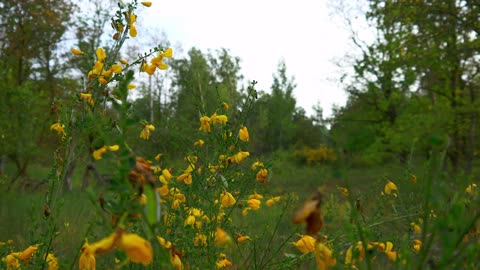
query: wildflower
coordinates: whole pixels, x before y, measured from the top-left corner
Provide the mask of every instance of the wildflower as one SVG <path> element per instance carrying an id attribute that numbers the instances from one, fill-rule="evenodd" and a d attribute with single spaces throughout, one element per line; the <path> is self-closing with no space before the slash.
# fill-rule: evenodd
<path id="1" fill-rule="evenodd" d="M 188 172 L 188 168 L 184 173 L 177 177 L 177 181 L 182 181 L 186 184 L 189 185 L 191 184 L 193 179 L 192 180 L 192 176 L 190 172 L 189 170 Z"/>
<path id="2" fill-rule="evenodd" d="M 477 190 L 477 184 L 473 183 L 469 185 L 468 185 L 465 191 L 467 194 L 472 195 L 472 196 L 476 194 Z"/>
<path id="3" fill-rule="evenodd" d="M 122 66 L 118 64 L 115 64 L 111 66 L 110 69 L 112 72 L 117 74 L 122 72 Z"/>
<path id="4" fill-rule="evenodd" d="M 200 118 L 200 122 L 201 124 L 199 130 L 201 131 L 210 132 L 211 130 L 210 122 L 210 118 L 206 116 L 204 116 Z"/>
<path id="5" fill-rule="evenodd" d="M 141 4 L 147 7 L 150 7 L 152 4 L 152 2 L 141 2 Z"/>
<path id="6" fill-rule="evenodd" d="M 361 241 L 358 241 L 354 249 L 353 245 L 349 247 L 349 248 L 346 253 L 345 258 L 345 264 L 348 265 L 353 265 L 363 260 L 365 256 L 365 251 L 363 247 L 363 245 Z"/>
<path id="7" fill-rule="evenodd" d="M 413 184 L 416 184 L 417 183 L 417 179 L 416 175 L 412 175 L 412 180 Z"/>
<path id="8" fill-rule="evenodd" d="M 128 61 L 127 61 L 124 59 L 120 59 L 120 61 L 119 59 L 120 63 L 125 64 L 123 65 L 128 65 Z"/>
<path id="9" fill-rule="evenodd" d="M 215 234 L 215 244 L 218 246 L 223 247 L 229 245 L 232 241 L 231 237 L 229 236 L 227 232 L 222 229 L 218 227 L 217 228 Z"/>
<path id="10" fill-rule="evenodd" d="M 162 174 L 159 178 L 159 181 L 164 184 L 167 185 L 172 177 L 172 175 L 169 169 L 164 169 L 162 170 Z"/>
<path id="11" fill-rule="evenodd" d="M 222 102 L 222 107 L 223 105 L 224 110 L 229 110 L 229 108 L 230 108 L 228 103 L 224 102 Z"/>
<path id="12" fill-rule="evenodd" d="M 394 244 L 388 241 L 387 240 L 386 245 L 385 253 L 391 261 L 396 261 L 397 257 L 397 253 L 396 251 L 392 251 L 393 245 Z"/>
<path id="13" fill-rule="evenodd" d="M 293 243 L 293 245 L 297 247 L 302 253 L 306 253 L 313 252 L 315 249 L 315 244 L 316 240 L 312 236 L 306 235 L 305 235 L 301 237 L 301 239 L 296 242 Z"/>
<path id="14" fill-rule="evenodd" d="M 142 263 L 143 265 L 147 265 L 151 263 L 153 259 L 153 250 L 150 242 L 141 237 L 136 234 L 132 234 L 124 232 L 122 232 L 119 239 L 118 244 L 125 252 L 132 262 L 137 263 Z"/>
<path id="15" fill-rule="evenodd" d="M 385 186 L 384 190 L 385 194 L 389 195 L 394 191 L 398 190 L 396 185 L 392 182 L 388 180 L 388 182 Z"/>
<path id="16" fill-rule="evenodd" d="M 91 94 L 89 93 L 80 93 L 80 99 L 84 100 L 87 103 L 91 106 L 93 107 L 94 103 L 94 101 Z"/>
<path id="17" fill-rule="evenodd" d="M 249 134 L 247 128 L 248 127 L 242 126 L 239 131 L 239 136 L 240 140 L 247 142 L 249 141 Z"/>
<path id="18" fill-rule="evenodd" d="M 153 65 L 149 65 L 145 63 L 144 62 L 141 66 L 141 71 L 144 72 L 145 72 L 151 76 L 153 75 L 157 67 L 158 66 Z"/>
<path id="19" fill-rule="evenodd" d="M 56 123 L 52 125 L 51 125 L 50 129 L 53 130 L 57 131 L 58 134 L 62 136 L 62 139 L 64 139 L 66 135 L 66 133 L 64 129 L 64 125 L 59 122 Z"/>
<path id="20" fill-rule="evenodd" d="M 232 266 L 232 263 L 227 259 L 225 254 L 220 252 L 219 259 L 216 263 L 217 269 L 219 269 L 228 268 Z"/>
<path id="21" fill-rule="evenodd" d="M 263 195 L 259 194 L 255 192 L 253 192 L 255 193 L 251 195 L 247 198 L 250 199 L 262 200 L 264 198 Z"/>
<path id="22" fill-rule="evenodd" d="M 268 173 L 267 169 L 263 168 L 259 170 L 256 175 L 256 180 L 261 183 L 263 183 L 267 182 Z"/>
<path id="23" fill-rule="evenodd" d="M 248 236 L 242 235 L 238 235 L 237 238 L 237 242 L 240 243 L 244 242 L 245 241 L 250 240 L 252 239 Z"/>
<path id="24" fill-rule="evenodd" d="M 248 201 L 247 199 L 247 203 L 252 210 L 258 210 L 260 208 L 261 202 L 260 200 L 256 199 L 249 199 Z"/>
<path id="25" fill-rule="evenodd" d="M 204 145 L 204 141 L 201 139 L 197 141 L 194 143 L 194 147 L 195 146 L 199 145 L 197 146 L 202 147 Z"/>
<path id="26" fill-rule="evenodd" d="M 418 253 L 420 250 L 422 245 L 422 241 L 421 241 L 417 239 L 414 240 L 413 248 L 416 253 Z"/>
<path id="27" fill-rule="evenodd" d="M 281 197 L 279 196 L 275 196 L 277 197 L 272 197 L 272 198 L 266 201 L 266 205 L 270 207 L 271 206 L 275 203 L 279 201 Z"/>
<path id="28" fill-rule="evenodd" d="M 422 230 L 420 226 L 414 222 L 411 222 L 411 225 L 414 233 L 417 234 L 421 234 L 422 232 Z"/>
<path id="29" fill-rule="evenodd" d="M 176 270 L 180 270 L 183 269 L 183 265 L 180 258 L 178 253 L 177 252 L 170 249 L 170 260 L 171 264 L 175 267 Z"/>
<path id="30" fill-rule="evenodd" d="M 95 270 L 96 268 L 95 250 L 87 243 L 85 243 L 81 250 L 82 253 L 79 259 L 79 269 L 82 270 Z"/>
<path id="31" fill-rule="evenodd" d="M 215 112 L 210 118 L 211 122 L 214 124 L 221 124 L 225 125 L 228 120 L 227 116 L 225 115 L 217 115 Z"/>
<path id="32" fill-rule="evenodd" d="M 15 253 L 14 253 L 7 255 L 6 258 L 2 258 L 2 261 L 5 262 L 8 270 L 13 269 L 19 269 L 20 267 L 20 263 Z"/>
<path id="33" fill-rule="evenodd" d="M 156 155 L 154 159 L 157 161 L 160 161 L 161 157 L 163 154 L 160 153 Z"/>
<path id="34" fill-rule="evenodd" d="M 53 253 L 48 253 L 46 256 L 46 261 L 48 265 L 48 270 L 57 270 L 58 268 L 58 261 L 56 257 L 55 257 Z"/>
<path id="35" fill-rule="evenodd" d="M 345 187 L 341 187 L 340 190 L 342 193 L 343 194 L 346 196 L 350 195 L 349 194 L 349 190 Z"/>
<path id="36" fill-rule="evenodd" d="M 99 160 L 101 159 L 103 154 L 106 152 L 107 152 L 107 148 L 104 146 L 94 151 L 93 154 L 94 159 Z"/>
<path id="37" fill-rule="evenodd" d="M 249 156 L 251 154 L 248 152 L 244 151 L 240 151 L 232 157 L 233 161 L 237 163 L 237 164 L 241 162 L 244 158 Z"/>
<path id="38" fill-rule="evenodd" d="M 195 217 L 194 215 L 190 215 L 185 219 L 184 223 L 184 227 L 191 226 L 193 228 L 195 224 Z"/>
<path id="39" fill-rule="evenodd" d="M 131 13 L 127 15 L 128 23 L 128 25 L 130 29 L 129 33 L 131 37 L 135 37 L 137 36 L 137 32 L 136 28 L 134 24 L 136 21 L 136 15 L 135 15 Z"/>
<path id="40" fill-rule="evenodd" d="M 119 150 L 119 146 L 117 145 L 110 145 L 112 146 L 107 146 L 108 150 L 111 151 L 118 151 Z"/>
<path id="41" fill-rule="evenodd" d="M 97 58 L 98 62 L 99 62 L 103 63 L 106 58 L 106 54 L 103 48 L 99 47 L 98 49 L 97 47 L 96 54 Z"/>
<path id="42" fill-rule="evenodd" d="M 248 215 L 248 211 L 252 209 L 249 207 L 245 207 L 244 209 L 243 207 L 242 214 L 244 216 Z"/>
<path id="43" fill-rule="evenodd" d="M 236 202 L 236 201 L 232 194 L 226 191 L 225 191 L 220 195 L 221 207 L 229 207 L 235 204 Z"/>
<path id="44" fill-rule="evenodd" d="M 149 124 L 145 124 L 143 129 L 140 134 L 140 138 L 147 140 L 148 140 L 150 136 L 150 132 L 155 130 L 155 127 L 153 125 Z"/>
<path id="45" fill-rule="evenodd" d="M 314 254 L 316 259 L 317 265 L 319 270 L 326 270 L 330 267 L 335 265 L 336 263 L 336 259 L 332 257 L 332 250 L 330 250 L 327 246 L 322 243 L 317 243 L 315 246 Z"/>
<path id="46" fill-rule="evenodd" d="M 84 53 L 84 52 L 80 50 L 75 48 L 71 48 L 71 50 L 72 54 L 77 55 L 83 55 Z"/>
<path id="47" fill-rule="evenodd" d="M 258 167 L 262 167 L 263 169 L 264 165 L 262 162 L 261 162 L 257 160 L 257 161 L 252 164 L 252 170 L 256 170 L 257 168 Z"/>

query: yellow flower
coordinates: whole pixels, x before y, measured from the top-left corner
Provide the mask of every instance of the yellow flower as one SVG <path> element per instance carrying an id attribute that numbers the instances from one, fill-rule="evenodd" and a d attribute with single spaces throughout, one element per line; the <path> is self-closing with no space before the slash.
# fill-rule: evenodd
<path id="1" fill-rule="evenodd" d="M 57 270 L 58 268 L 58 262 L 57 257 L 54 257 L 56 256 L 52 254 L 54 253 L 49 253 L 48 252 L 47 257 L 48 270 Z"/>
<path id="2" fill-rule="evenodd" d="M 228 207 L 233 206 L 236 202 L 236 201 L 232 194 L 226 191 L 225 191 L 220 195 L 221 207 Z"/>
<path id="3" fill-rule="evenodd" d="M 385 194 L 389 195 L 394 191 L 398 190 L 396 185 L 393 182 L 389 181 L 388 182 L 385 186 L 384 190 Z"/>
<path id="4" fill-rule="evenodd" d="M 97 47 L 96 54 L 98 62 L 104 62 L 104 61 L 106 58 L 106 54 L 103 48 L 99 47 L 98 49 Z"/>
<path id="5" fill-rule="evenodd" d="M 150 7 L 152 4 L 152 2 L 141 2 L 141 4 L 147 7 Z"/>
<path id="6" fill-rule="evenodd" d="M 113 73 L 121 73 L 122 71 L 122 66 L 118 64 L 115 64 L 111 66 L 110 69 Z"/>
<path id="7" fill-rule="evenodd" d="M 193 227 L 195 224 L 195 217 L 194 215 L 190 215 L 185 219 L 184 223 L 184 227 L 191 226 L 193 229 Z"/>
<path id="8" fill-rule="evenodd" d="M 237 163 L 237 164 L 241 162 L 244 158 L 249 156 L 251 154 L 249 153 L 250 152 L 240 151 L 232 157 L 233 161 Z"/>
<path id="9" fill-rule="evenodd" d="M 467 193 L 470 195 L 472 195 L 472 196 L 476 194 L 477 190 L 477 184 L 473 183 L 469 185 L 468 185 L 465 191 Z"/>
<path id="10" fill-rule="evenodd" d="M 313 252 L 315 249 L 315 244 L 316 240 L 312 236 L 306 235 L 305 235 L 301 237 L 301 239 L 296 242 L 293 243 L 293 245 L 297 247 L 302 253 L 306 253 Z"/>
<path id="11" fill-rule="evenodd" d="M 123 65 L 128 65 L 128 61 L 127 61 L 124 59 L 120 59 L 120 61 L 119 59 L 120 63 L 125 64 Z"/>
<path id="12" fill-rule="evenodd" d="M 86 243 L 90 249 L 89 251 L 92 251 L 95 255 L 107 253 L 115 248 L 116 242 L 118 239 L 118 234 L 114 233 L 113 233 L 108 236 L 90 245 Z"/>
<path id="13" fill-rule="evenodd" d="M 267 182 L 268 173 L 267 169 L 263 168 L 259 170 L 256 175 L 256 180 L 259 182 L 263 183 Z"/>
<path id="14" fill-rule="evenodd" d="M 117 145 L 110 145 L 112 146 L 107 146 L 108 150 L 111 151 L 118 151 L 119 150 L 119 146 Z"/>
<path id="15" fill-rule="evenodd" d="M 413 248 L 416 253 L 418 253 L 420 250 L 422 246 L 422 241 L 421 241 L 417 239 L 415 239 L 414 242 Z"/>
<path id="16" fill-rule="evenodd" d="M 225 254 L 220 252 L 219 259 L 216 263 L 217 269 L 219 269 L 228 268 L 232 266 L 232 263 L 227 259 Z"/>
<path id="17" fill-rule="evenodd" d="M 239 131 L 239 136 L 240 140 L 247 142 L 249 141 L 249 134 L 247 128 L 248 127 L 242 126 Z"/>
<path id="18" fill-rule="evenodd" d="M 127 87 L 128 90 L 131 90 L 137 87 L 136 86 L 135 84 L 128 84 Z"/>
<path id="19" fill-rule="evenodd" d="M 61 134 L 62 138 L 63 139 L 64 139 L 66 135 L 66 133 L 64 129 L 64 125 L 59 122 L 56 123 L 52 125 L 51 125 L 50 129 L 53 130 L 57 131 L 60 136 Z"/>
<path id="20" fill-rule="evenodd" d="M 422 230 L 420 226 L 414 222 L 412 222 L 411 225 L 414 233 L 417 234 L 421 234 Z"/>
<path id="21" fill-rule="evenodd" d="M 222 229 L 217 227 L 215 235 L 215 244 L 218 246 L 223 247 L 232 243 L 232 240 L 228 233 L 226 232 Z"/>
<path id="22" fill-rule="evenodd" d="M 281 197 L 279 196 L 275 196 L 277 197 L 274 197 L 266 201 L 266 205 L 270 207 L 271 206 L 275 203 L 279 201 Z"/>
<path id="23" fill-rule="evenodd" d="M 229 118 L 225 115 L 218 115 L 215 113 L 210 117 L 210 121 L 214 124 L 221 124 L 225 125 L 227 123 L 228 119 Z"/>
<path id="24" fill-rule="evenodd" d="M 5 262 L 7 266 L 7 270 L 14 269 L 19 269 L 20 267 L 20 263 L 18 259 L 17 258 L 17 254 L 19 253 L 12 253 L 8 255 L 7 254 L 6 258 L 2 258 L 2 262 L 3 260 Z"/>
<path id="25" fill-rule="evenodd" d="M 353 246 L 350 246 L 346 253 L 345 258 L 345 264 L 349 265 L 354 264 L 363 260 L 365 256 L 365 251 L 363 247 L 363 245 L 361 241 L 358 241 L 355 247 L 355 253 L 353 250 Z M 355 254 L 355 258 L 354 256 Z"/>
<path id="26" fill-rule="evenodd" d="M 237 235 L 237 242 L 240 243 L 244 242 L 245 241 L 250 240 L 252 239 L 248 236 L 243 235 L 239 235 L 238 237 Z"/>
<path id="27" fill-rule="evenodd" d="M 173 52 L 172 48 L 168 48 L 162 53 L 161 54 L 162 56 L 166 58 L 171 58 L 173 56 Z"/>
<path id="28" fill-rule="evenodd" d="M 229 108 L 230 108 L 228 103 L 224 102 L 223 101 L 222 105 L 225 110 L 229 110 Z"/>
<path id="29" fill-rule="evenodd" d="M 143 129 L 140 134 L 140 138 L 147 140 L 148 140 L 150 136 L 150 132 L 155 130 L 155 127 L 153 125 L 149 124 L 145 124 Z"/>
<path id="30" fill-rule="evenodd" d="M 195 146 L 199 145 L 197 146 L 202 147 L 204 145 L 204 141 L 201 139 L 197 141 L 194 143 L 194 147 Z"/>
<path id="31" fill-rule="evenodd" d="M 322 243 L 317 243 L 315 247 L 314 254 L 316 259 L 317 265 L 319 270 L 326 270 L 330 267 L 335 265 L 336 263 L 336 259 L 332 257 L 332 253 L 333 253 L 327 246 Z"/>
<path id="32" fill-rule="evenodd" d="M 96 268 L 96 260 L 94 255 L 95 251 L 88 243 L 85 243 L 81 250 L 82 253 L 79 259 L 79 270 L 95 270 Z"/>
<path id="33" fill-rule="evenodd" d="M 197 233 L 195 238 L 194 241 L 194 245 L 196 246 L 200 245 L 205 246 L 207 246 L 207 239 L 206 235 L 199 233 Z"/>
<path id="34" fill-rule="evenodd" d="M 150 63 L 155 66 L 161 70 L 165 70 L 169 67 L 168 66 L 167 64 L 163 62 L 163 57 L 165 57 L 161 54 L 151 59 Z"/>
<path id="35" fill-rule="evenodd" d="M 256 199 L 249 199 L 248 201 L 247 199 L 247 203 L 252 210 L 258 210 L 260 208 L 261 202 L 260 200 Z"/>
<path id="36" fill-rule="evenodd" d="M 142 263 L 143 265 L 147 265 L 151 263 L 153 259 L 153 250 L 150 242 L 141 237 L 136 234 L 132 234 L 124 232 L 125 233 L 121 233 L 120 238 L 118 244 L 125 252 L 132 262 L 137 263 Z"/>
<path id="37" fill-rule="evenodd" d="M 251 195 L 247 198 L 250 199 L 254 199 L 261 200 L 263 199 L 263 195 L 259 194 L 255 192 L 253 192 L 255 193 Z"/>
<path id="38" fill-rule="evenodd" d="M 388 241 L 387 240 L 386 245 L 385 253 L 391 261 L 396 261 L 397 257 L 397 253 L 396 251 L 392 251 L 393 245 L 394 244 Z"/>
<path id="39" fill-rule="evenodd" d="M 105 146 L 102 147 L 94 151 L 93 154 L 94 159 L 99 160 L 101 159 L 103 154 L 106 152 L 107 152 L 107 147 Z"/>
<path id="40" fill-rule="evenodd" d="M 94 100 L 92 99 L 92 95 L 88 93 L 80 93 L 80 99 L 84 100 L 87 103 L 91 106 L 95 105 L 94 104 Z"/>
<path id="41" fill-rule="evenodd" d="M 157 240 L 159 241 L 160 245 L 167 249 L 170 249 L 172 247 L 172 243 L 171 242 L 164 239 L 163 237 L 157 236 Z"/>
<path id="42" fill-rule="evenodd" d="M 264 165 L 262 162 L 261 162 L 257 160 L 257 161 L 252 164 L 252 170 L 256 170 L 257 168 L 258 167 L 262 167 L 263 169 Z"/>
<path id="43" fill-rule="evenodd" d="M 170 260 L 171 264 L 175 267 L 176 270 L 180 270 L 183 269 L 183 265 L 180 258 L 178 254 L 171 249 L 170 250 Z"/>
<path id="44" fill-rule="evenodd" d="M 210 122 L 210 118 L 206 116 L 204 116 L 200 118 L 200 125 L 201 123 L 199 130 L 201 131 L 210 132 L 211 130 Z"/>
<path id="45" fill-rule="evenodd" d="M 131 37 L 136 37 L 137 35 L 137 31 L 135 26 L 133 25 L 136 21 L 136 15 L 130 13 L 130 14 L 127 15 L 128 23 L 128 25 L 130 29 L 129 33 Z"/>
<path id="46" fill-rule="evenodd" d="M 84 52 L 80 50 L 75 48 L 71 48 L 71 50 L 72 54 L 77 55 L 83 55 L 84 53 Z"/>

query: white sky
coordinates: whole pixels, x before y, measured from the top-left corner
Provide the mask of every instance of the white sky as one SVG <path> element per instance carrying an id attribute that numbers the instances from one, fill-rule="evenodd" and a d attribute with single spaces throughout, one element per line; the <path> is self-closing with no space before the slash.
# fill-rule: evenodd
<path id="1" fill-rule="evenodd" d="M 180 43 L 186 53 L 193 45 L 205 52 L 209 49 L 225 48 L 230 50 L 232 56 L 241 57 L 241 72 L 247 81 L 254 80 L 258 81 L 257 89 L 269 92 L 273 74 L 280 60 L 284 58 L 287 68 L 287 75 L 294 76 L 297 87 L 294 92 L 298 106 L 304 107 L 308 115 L 313 113 L 312 106 L 318 103 L 323 107 L 324 116 L 330 116 L 332 104 L 345 105 L 346 95 L 339 82 L 341 71 L 332 60 L 343 58 L 351 47 L 348 33 L 342 24 L 337 22 L 329 15 L 331 11 L 327 6 L 327 0 L 246 0 L 240 1 L 218 0 L 188 0 L 164 1 L 154 0 L 151 8 L 141 7 L 137 12 L 139 19 L 139 37 L 143 28 L 158 29 L 160 34 L 163 30 L 172 44 Z"/>

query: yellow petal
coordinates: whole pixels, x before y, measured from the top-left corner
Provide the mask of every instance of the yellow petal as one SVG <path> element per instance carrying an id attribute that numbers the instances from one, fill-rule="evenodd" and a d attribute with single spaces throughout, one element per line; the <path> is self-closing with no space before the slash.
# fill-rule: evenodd
<path id="1" fill-rule="evenodd" d="M 153 250 L 151 245 L 148 241 L 141 237 L 136 234 L 122 233 L 118 242 L 118 244 L 125 252 L 132 262 L 139 263 L 143 263 L 141 264 L 147 265 L 151 263 L 153 259 Z"/>
<path id="2" fill-rule="evenodd" d="M 80 50 L 75 48 L 74 48 L 71 49 L 72 54 L 77 55 L 82 55 L 85 53 Z"/>
<path id="3" fill-rule="evenodd" d="M 152 2 L 141 2 L 141 4 L 147 7 L 150 7 L 152 4 Z"/>

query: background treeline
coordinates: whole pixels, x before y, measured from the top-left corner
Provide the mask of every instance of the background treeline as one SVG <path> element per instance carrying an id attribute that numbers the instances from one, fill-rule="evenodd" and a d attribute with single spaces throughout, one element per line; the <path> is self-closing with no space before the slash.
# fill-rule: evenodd
<path id="1" fill-rule="evenodd" d="M 395 160 L 407 161 L 411 157 L 426 158 L 437 145 L 447 148 L 448 158 L 444 170 L 478 174 L 474 166 L 478 160 L 479 110 L 479 92 L 480 4 L 476 1 L 399 1 L 368 1 L 367 21 L 376 29 L 376 40 L 367 44 L 353 38 L 361 54 L 344 84 L 349 96 L 347 105 L 335 109 L 331 118 L 324 119 L 320 105 L 314 108 L 315 114 L 309 117 L 303 108 L 297 106 L 295 98 L 296 85 L 284 62 L 280 62 L 276 70 L 272 70 L 274 80 L 270 89 L 258 89 L 258 99 L 248 119 L 242 119 L 252 135 L 249 150 L 259 156 L 269 156 L 273 153 L 281 153 L 297 162 L 309 165 L 345 161 L 354 166 L 376 165 Z M 90 152 L 104 144 L 88 140 L 92 135 L 75 116 L 75 102 L 84 87 L 85 74 L 90 70 L 94 56 L 74 57 L 68 52 L 72 46 L 91 53 L 98 47 L 110 48 L 112 38 L 106 34 L 110 23 L 109 11 L 114 2 L 97 5 L 92 1 L 77 2 L 53 0 L 32 0 L 12 1 L 0 0 L 0 180 L 7 186 L 40 186 L 46 178 L 59 138 L 48 128 L 58 120 L 58 111 L 71 110 L 72 117 L 69 129 L 85 129 L 84 138 L 71 138 L 76 150 L 67 162 L 68 169 L 65 177 L 66 189 L 72 188 L 71 178 L 75 170 L 87 185 L 89 173 L 95 173 Z M 248 84 L 242 77 L 240 58 L 232 55 L 225 49 L 206 52 L 192 47 L 183 57 L 175 56 L 167 73 L 137 76 L 134 103 L 130 113 L 135 121 L 147 120 L 157 128 L 149 141 L 138 141 L 138 154 L 151 158 L 160 152 L 174 159 L 181 158 L 196 139 L 188 135 L 199 126 L 198 118 L 203 114 L 211 115 L 220 102 L 228 102 L 234 117 L 244 110 Z M 121 56 L 126 59 L 134 59 L 143 49 L 132 47 Z M 167 47 L 170 43 L 165 39 L 144 47 Z M 88 145 L 75 142 L 91 142 Z"/>

